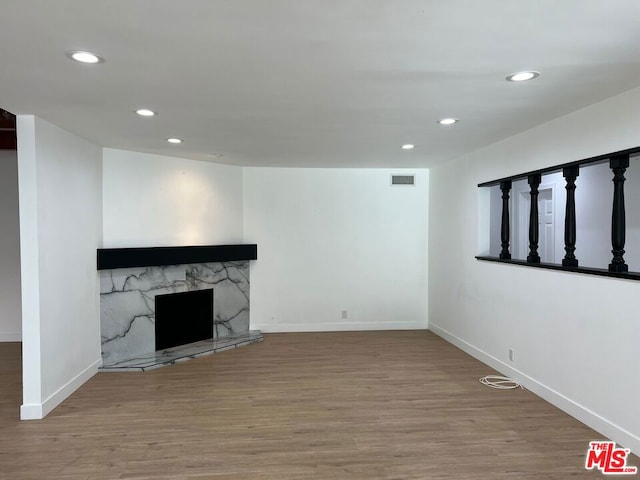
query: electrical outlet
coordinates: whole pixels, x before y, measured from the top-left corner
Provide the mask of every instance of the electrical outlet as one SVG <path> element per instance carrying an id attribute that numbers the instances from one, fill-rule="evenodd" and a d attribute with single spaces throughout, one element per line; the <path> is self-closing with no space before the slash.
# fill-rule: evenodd
<path id="1" fill-rule="evenodd" d="M 508 353 L 509 359 L 512 363 L 514 360 L 514 350 L 511 348 L 510 347 Z"/>
<path id="2" fill-rule="evenodd" d="M 341 318 L 343 319 L 347 319 L 348 317 L 348 311 L 346 310 L 342 310 L 341 314 Z"/>

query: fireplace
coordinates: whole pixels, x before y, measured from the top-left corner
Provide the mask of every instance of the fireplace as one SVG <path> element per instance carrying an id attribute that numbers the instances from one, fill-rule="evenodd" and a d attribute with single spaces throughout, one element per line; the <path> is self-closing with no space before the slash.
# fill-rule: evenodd
<path id="1" fill-rule="evenodd" d="M 178 343 L 196 342 L 201 338 L 213 338 L 213 342 L 234 338 L 249 333 L 250 292 L 249 271 L 249 261 L 257 259 L 257 245 L 240 245 L 131 248 L 101 249 L 97 251 L 97 264 L 100 274 L 101 337 L 103 366 L 111 366 L 150 355 L 158 350 L 166 349 Z M 156 319 L 156 298 L 165 295 L 190 293 L 213 289 L 215 302 L 209 298 L 205 303 L 214 310 L 207 313 L 206 334 L 202 310 L 198 308 L 195 312 L 191 310 L 192 297 L 184 297 L 185 305 L 174 307 L 175 312 L 166 314 L 174 320 L 167 320 L 161 311 Z M 161 329 L 175 327 L 198 330 L 198 334 L 181 337 L 180 332 L 156 333 L 156 324 Z M 191 322 L 201 323 L 203 328 L 193 326 Z"/>
<path id="2" fill-rule="evenodd" d="M 159 295 L 155 296 L 155 347 L 156 351 L 204 340 L 212 339 L 214 334 L 213 311 L 213 288 L 200 290 Z"/>

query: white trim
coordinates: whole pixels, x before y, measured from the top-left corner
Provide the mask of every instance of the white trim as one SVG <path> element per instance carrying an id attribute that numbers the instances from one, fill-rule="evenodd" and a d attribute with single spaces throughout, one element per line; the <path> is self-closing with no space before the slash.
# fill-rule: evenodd
<path id="1" fill-rule="evenodd" d="M 22 340 L 22 332 L 20 331 L 16 331 L 14 332 L 0 332 L 0 342 L 21 342 Z"/>
<path id="2" fill-rule="evenodd" d="M 20 416 L 21 420 L 33 420 L 40 419 L 44 418 L 43 411 L 43 404 L 33 404 L 27 405 L 23 404 L 20 408 Z"/>
<path id="3" fill-rule="evenodd" d="M 594 412 L 529 376 L 465 341 L 444 329 L 430 323 L 429 330 L 470 355 L 501 373 L 518 381 L 522 386 L 581 422 L 624 447 L 629 449 L 636 455 L 640 455 L 640 437 L 636 436 L 622 427 L 611 422 Z"/>
<path id="4" fill-rule="evenodd" d="M 258 329 L 265 333 L 313 332 L 361 331 L 392 330 L 427 330 L 427 320 L 420 322 L 387 322 L 375 323 L 351 322 L 329 323 L 294 323 L 252 324 L 250 329 Z"/>
<path id="5" fill-rule="evenodd" d="M 86 382 L 96 374 L 102 363 L 102 359 L 98 359 L 73 378 L 50 396 L 41 404 L 33 404 L 21 405 L 20 416 L 22 420 L 27 420 L 42 419 Z"/>

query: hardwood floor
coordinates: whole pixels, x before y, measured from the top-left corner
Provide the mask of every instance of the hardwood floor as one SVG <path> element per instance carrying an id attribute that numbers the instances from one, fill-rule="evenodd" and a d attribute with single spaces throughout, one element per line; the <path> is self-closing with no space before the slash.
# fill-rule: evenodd
<path id="1" fill-rule="evenodd" d="M 279 479 L 483 479 L 555 479 L 603 477 L 601 473 L 583 470 L 588 441 L 603 437 L 526 390 L 497 391 L 481 385 L 477 378 L 495 372 L 429 332 L 421 331 L 267 334 L 264 342 L 146 373 L 99 373 L 42 421 L 18 421 L 18 409 L 21 402 L 19 344 L 0 344 L 0 479 Z M 637 456 L 628 464 L 640 466 Z"/>

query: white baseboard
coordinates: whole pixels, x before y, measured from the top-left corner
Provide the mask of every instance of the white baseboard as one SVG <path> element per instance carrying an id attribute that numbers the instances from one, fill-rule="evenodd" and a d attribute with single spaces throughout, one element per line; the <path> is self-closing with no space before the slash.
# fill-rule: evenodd
<path id="1" fill-rule="evenodd" d="M 382 322 L 378 323 L 350 322 L 322 323 L 296 323 L 252 324 L 251 329 L 258 329 L 265 333 L 282 333 L 305 332 L 326 332 L 349 331 L 365 331 L 388 330 L 427 330 L 427 321 L 424 322 Z"/>
<path id="2" fill-rule="evenodd" d="M 14 332 L 0 332 L 0 342 L 21 342 L 22 340 L 22 332 L 20 331 L 16 331 Z"/>
<path id="3" fill-rule="evenodd" d="M 73 378 L 45 400 L 42 404 L 22 404 L 20 412 L 20 416 L 22 420 L 34 420 L 43 418 L 98 372 L 98 368 L 102 363 L 102 359 L 98 359 Z"/>
<path id="4" fill-rule="evenodd" d="M 21 420 L 33 420 L 40 419 L 44 418 L 42 404 L 23 404 L 20 408 L 20 416 Z"/>
<path id="5" fill-rule="evenodd" d="M 556 391 L 503 362 L 495 357 L 477 348 L 446 330 L 434 325 L 430 321 L 429 330 L 470 355 L 501 373 L 514 379 L 524 387 L 550 403 L 611 440 L 629 449 L 636 455 L 640 455 L 640 437 L 611 422 L 594 412 L 572 400 L 561 393 Z M 588 446 L 585 444 L 585 453 Z"/>

